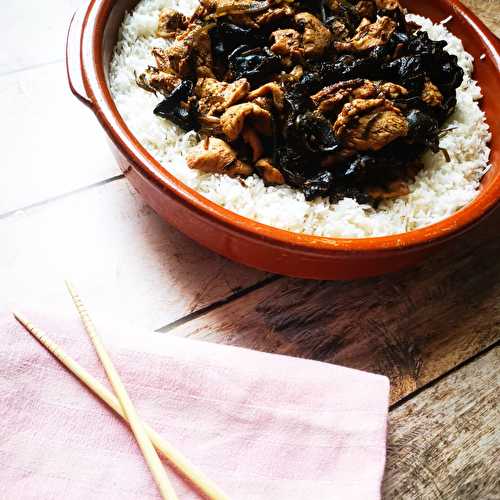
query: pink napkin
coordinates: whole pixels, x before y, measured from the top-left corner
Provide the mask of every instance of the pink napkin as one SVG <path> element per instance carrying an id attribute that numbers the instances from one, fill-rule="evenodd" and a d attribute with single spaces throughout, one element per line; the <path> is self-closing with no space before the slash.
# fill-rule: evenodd
<path id="1" fill-rule="evenodd" d="M 142 418 L 186 455 L 235 500 L 378 499 L 384 467 L 389 384 L 385 377 L 322 363 L 173 337 L 167 334 L 128 332 L 126 328 L 107 327 L 99 321 L 98 328 Z M 55 360 L 9 315 L 0 315 L 0 374 L 0 499 L 133 499 L 160 498 L 132 435 L 119 418 L 89 392 Z M 52 317 L 31 311 L 22 311 L 93 374 L 108 385 L 100 364 L 76 316 Z M 169 473 L 180 499 L 199 498 L 182 480 Z"/>

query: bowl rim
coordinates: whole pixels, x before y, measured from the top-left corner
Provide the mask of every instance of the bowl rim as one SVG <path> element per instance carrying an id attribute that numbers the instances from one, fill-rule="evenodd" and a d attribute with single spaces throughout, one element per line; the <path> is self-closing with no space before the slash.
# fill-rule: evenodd
<path id="1" fill-rule="evenodd" d="M 171 173 L 156 160 L 135 137 L 122 118 L 111 95 L 105 74 L 102 49 L 106 23 L 115 0 L 90 0 L 87 6 L 82 8 L 82 30 L 80 40 L 80 69 L 84 87 L 89 99 L 86 103 L 91 107 L 110 138 L 137 170 L 167 194 L 192 210 L 199 216 L 223 226 L 245 238 L 259 239 L 277 247 L 290 248 L 307 253 L 328 253 L 332 251 L 346 253 L 382 253 L 411 250 L 435 245 L 464 232 L 491 213 L 500 202 L 500 172 L 496 173 L 492 183 L 479 193 L 469 204 L 450 216 L 429 226 L 404 233 L 380 237 L 348 238 L 325 237 L 291 232 L 258 222 L 231 211 L 213 202 L 187 185 Z M 456 0 L 442 0 L 450 10 L 450 14 L 457 15 L 477 33 L 488 55 L 500 72 L 500 41 L 469 9 Z"/>

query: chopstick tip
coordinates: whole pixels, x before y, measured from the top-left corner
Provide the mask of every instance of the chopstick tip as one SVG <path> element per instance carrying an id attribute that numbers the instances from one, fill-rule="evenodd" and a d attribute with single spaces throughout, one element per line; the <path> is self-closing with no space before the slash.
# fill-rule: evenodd
<path id="1" fill-rule="evenodd" d="M 17 311 L 11 311 L 12 314 L 17 321 L 24 327 L 28 330 L 32 329 L 31 328 L 30 324 L 26 317 L 25 317 L 20 313 Z"/>
<path id="2" fill-rule="evenodd" d="M 11 311 L 12 314 L 16 320 L 22 323 L 22 318 L 21 314 L 16 311 Z"/>

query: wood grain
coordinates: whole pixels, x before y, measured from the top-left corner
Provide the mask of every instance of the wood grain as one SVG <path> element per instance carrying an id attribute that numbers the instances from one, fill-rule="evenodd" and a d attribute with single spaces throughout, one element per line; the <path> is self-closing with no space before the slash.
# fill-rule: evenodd
<path id="1" fill-rule="evenodd" d="M 500 498 L 500 433 L 499 428 L 500 386 L 500 347 L 484 356 L 426 390 L 390 414 L 388 456 L 383 491 L 385 499 L 412 500 L 417 499 L 436 500 L 440 499 L 491 500 Z"/>
<path id="2" fill-rule="evenodd" d="M 461 0 L 463 4 L 469 7 L 497 36 L 500 36 L 500 0 Z"/>
<path id="3" fill-rule="evenodd" d="M 1 15 L 0 45 L 2 49 L 0 53 L 0 75 L 34 66 L 63 60 L 64 56 L 65 39 L 71 16 L 77 8 L 87 2 L 83 0 L 53 0 L 41 2 L 10 0 L 2 0 Z"/>
<path id="4" fill-rule="evenodd" d="M 3 144 L 9 146 L 2 149 L 2 161 L 0 165 L 0 185 L 5 186 L 0 197 L 0 214 L 104 180 L 121 173 L 110 151 L 104 135 L 94 115 L 70 94 L 67 84 L 64 64 L 60 63 L 0 77 L 0 98 L 4 118 L 0 122 L 0 132 Z"/>
<path id="5" fill-rule="evenodd" d="M 143 329 L 152 330 L 227 297 L 238 291 L 263 279 L 265 274 L 230 262 L 199 246 L 162 221 L 122 179 L 10 217 L 0 221 L 0 308 L 5 304 L 12 306 L 48 304 L 49 311 L 67 307 L 64 279 L 71 277 L 88 299 L 89 307 L 96 313 L 96 320 L 101 315 L 122 316 L 139 332 Z"/>
<path id="6" fill-rule="evenodd" d="M 173 329 L 170 333 L 279 353 L 321 360 L 384 374 L 390 377 L 392 384 L 391 401 L 395 402 L 495 342 L 500 336 L 500 240 L 498 236 L 500 212 L 475 232 L 459 241 L 454 249 L 433 258 L 417 269 L 380 278 L 356 282 L 326 283 L 289 279 L 281 280 L 186 324 Z"/>

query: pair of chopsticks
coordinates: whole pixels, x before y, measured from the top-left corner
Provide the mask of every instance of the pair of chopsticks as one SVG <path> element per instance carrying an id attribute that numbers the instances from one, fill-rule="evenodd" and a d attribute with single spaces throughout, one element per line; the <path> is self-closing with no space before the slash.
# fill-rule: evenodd
<path id="1" fill-rule="evenodd" d="M 216 484 L 208 478 L 168 442 L 162 439 L 154 430 L 141 420 L 97 332 L 93 322 L 87 310 L 71 282 L 65 282 L 86 331 L 104 368 L 115 395 L 106 388 L 80 365 L 70 357 L 40 329 L 35 326 L 21 314 L 15 312 L 14 316 L 29 332 L 74 375 L 82 382 L 96 395 L 109 406 L 129 424 L 163 499 L 168 500 L 177 500 L 177 496 L 174 490 L 158 455 L 157 450 L 173 465 L 175 469 L 189 481 L 207 498 L 211 500 L 229 500 L 226 494 L 222 492 Z"/>

